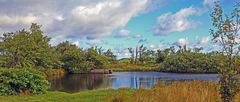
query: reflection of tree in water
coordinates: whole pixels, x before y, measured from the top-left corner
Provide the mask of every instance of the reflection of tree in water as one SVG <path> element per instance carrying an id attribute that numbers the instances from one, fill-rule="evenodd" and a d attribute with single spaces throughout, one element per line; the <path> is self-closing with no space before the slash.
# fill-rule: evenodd
<path id="1" fill-rule="evenodd" d="M 135 77 L 131 77 L 131 82 L 130 80 L 131 84 L 130 87 L 135 88 L 150 88 L 156 83 L 157 79 L 152 77 L 143 77 L 133 76 Z"/>
<path id="2" fill-rule="evenodd" d="M 103 88 L 109 88 L 107 87 L 111 86 L 111 82 L 108 82 L 110 81 L 105 79 L 107 78 L 103 76 L 105 75 L 97 74 L 70 74 L 72 75 L 67 75 L 61 78 L 57 79 L 51 81 L 51 89 L 54 90 L 68 92 L 76 92 L 84 90 L 89 90 Z"/>

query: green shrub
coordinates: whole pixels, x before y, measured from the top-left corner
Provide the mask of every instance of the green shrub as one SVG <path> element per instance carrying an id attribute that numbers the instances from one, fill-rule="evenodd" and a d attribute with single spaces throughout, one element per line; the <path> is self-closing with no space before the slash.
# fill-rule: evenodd
<path id="1" fill-rule="evenodd" d="M 49 87 L 49 83 L 48 82 L 45 78 L 42 73 L 36 70 L 32 69 L 10 69 L 8 70 L 1 70 L 0 73 L 0 95 L 9 95 L 26 94 L 38 94 L 45 93 Z"/>
<path id="2" fill-rule="evenodd" d="M 221 59 L 222 61 L 222 58 L 218 58 L 220 57 L 214 55 L 201 53 L 187 52 L 182 52 L 184 53 L 173 54 L 175 55 L 170 55 L 164 60 L 163 65 L 160 69 L 162 71 L 171 72 L 175 72 L 192 73 L 212 73 L 217 72 L 217 71 L 220 66 L 220 62 L 217 60 Z"/>

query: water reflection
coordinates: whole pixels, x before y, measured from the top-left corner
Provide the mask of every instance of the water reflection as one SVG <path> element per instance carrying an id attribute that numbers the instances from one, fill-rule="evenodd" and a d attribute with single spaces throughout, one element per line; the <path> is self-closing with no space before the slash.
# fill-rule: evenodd
<path id="1" fill-rule="evenodd" d="M 59 91 L 68 92 L 70 93 L 77 92 L 85 90 L 102 89 L 113 88 L 120 88 L 124 87 L 137 88 L 143 87 L 144 88 L 150 88 L 154 86 L 159 80 L 163 81 L 182 80 L 208 80 L 217 81 L 218 79 L 217 74 L 176 74 L 172 73 L 152 72 L 115 72 L 115 73 L 107 75 L 97 74 L 74 74 L 66 75 L 60 78 L 56 78 L 51 80 L 51 90 L 54 91 Z"/>

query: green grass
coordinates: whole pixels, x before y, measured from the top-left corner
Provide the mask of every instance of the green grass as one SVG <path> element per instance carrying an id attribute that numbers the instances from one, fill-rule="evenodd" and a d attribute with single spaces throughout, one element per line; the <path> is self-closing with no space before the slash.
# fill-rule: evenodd
<path id="1" fill-rule="evenodd" d="M 121 89 L 113 90 L 115 89 L 110 89 L 108 90 L 100 90 L 84 91 L 77 93 L 69 94 L 71 93 L 59 92 L 48 92 L 45 94 L 36 95 L 30 96 L 0 96 L 0 102 L 106 102 L 106 95 L 112 93 L 117 93 L 122 90 L 127 91 L 128 94 L 133 94 L 134 92 L 134 90 L 132 89 Z"/>
<path id="2" fill-rule="evenodd" d="M 133 64 L 123 63 L 120 63 L 116 64 L 111 64 L 107 66 L 114 71 L 118 72 L 125 71 L 158 71 L 159 67 L 158 69 L 158 65 L 144 65 L 146 66 L 142 65 Z"/>

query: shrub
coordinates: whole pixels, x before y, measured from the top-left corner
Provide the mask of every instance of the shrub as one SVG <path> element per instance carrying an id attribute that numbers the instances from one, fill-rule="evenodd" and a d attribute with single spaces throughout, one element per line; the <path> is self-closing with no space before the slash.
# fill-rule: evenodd
<path id="1" fill-rule="evenodd" d="M 43 75 L 43 74 L 36 70 L 32 69 L 11 69 L 7 70 L 1 70 L 0 73 L 0 95 L 9 95 L 26 94 L 38 94 L 45 93 L 47 90 L 49 86 L 49 84 L 48 82 Z"/>
<path id="2" fill-rule="evenodd" d="M 194 73 L 212 73 L 217 72 L 217 70 L 220 66 L 218 60 L 219 58 L 216 56 L 210 54 L 198 53 L 189 52 L 185 52 L 183 53 L 176 54 L 174 55 L 170 55 L 167 57 L 163 63 L 163 68 L 162 66 L 161 71 L 173 72 Z"/>

